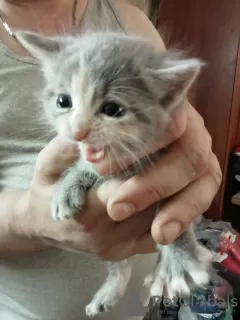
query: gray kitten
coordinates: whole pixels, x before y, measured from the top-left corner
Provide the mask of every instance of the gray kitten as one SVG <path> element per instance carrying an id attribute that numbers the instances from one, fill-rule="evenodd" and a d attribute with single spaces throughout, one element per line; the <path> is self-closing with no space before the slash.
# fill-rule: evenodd
<path id="1" fill-rule="evenodd" d="M 87 189 L 107 179 L 126 179 L 138 173 L 160 157 L 160 152 L 148 157 L 149 147 L 154 143 L 169 121 L 172 112 L 183 104 L 187 93 L 200 71 L 202 62 L 196 59 L 186 59 L 180 52 L 159 52 L 144 38 L 116 33 L 102 32 L 80 37 L 47 37 L 27 32 L 17 32 L 17 38 L 30 53 L 41 61 L 46 83 L 43 95 L 43 103 L 47 118 L 61 135 L 79 141 L 81 159 L 74 166 L 65 172 L 57 187 L 52 206 L 52 214 L 55 220 L 71 219 L 84 206 L 84 195 Z M 171 245 L 157 247 L 161 255 L 154 270 L 145 281 L 150 287 L 150 296 L 162 296 L 165 287 L 169 296 L 190 293 L 190 281 L 201 287 L 209 282 L 209 268 L 211 264 L 211 254 L 196 241 L 192 228 L 190 228 Z M 96 316 L 101 312 L 112 308 L 124 294 L 131 275 L 131 263 L 129 259 L 118 262 L 108 262 L 108 276 L 100 289 L 94 296 L 92 301 L 86 308 L 87 316 Z M 107 157 L 110 163 L 119 162 L 124 169 L 118 176 L 100 179 L 93 166 Z M 125 165 L 130 161 L 135 163 L 129 167 Z"/>

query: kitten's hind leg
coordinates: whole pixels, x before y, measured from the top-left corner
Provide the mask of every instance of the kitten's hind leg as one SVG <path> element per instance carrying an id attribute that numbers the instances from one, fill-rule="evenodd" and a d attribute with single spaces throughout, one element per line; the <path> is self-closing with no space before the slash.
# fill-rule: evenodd
<path id="1" fill-rule="evenodd" d="M 163 290 L 166 289 L 169 297 L 174 298 L 178 296 L 189 295 L 192 288 L 194 286 L 202 287 L 208 284 L 210 279 L 209 274 L 212 258 L 212 254 L 205 248 L 198 243 L 192 229 L 189 229 L 180 236 L 173 244 L 165 246 L 158 246 L 160 251 L 161 259 L 157 267 L 155 277 L 151 287 L 151 296 L 163 296 Z"/>
<path id="2" fill-rule="evenodd" d="M 77 166 L 71 168 L 66 171 L 58 183 L 52 202 L 52 215 L 55 220 L 62 220 L 72 218 L 75 214 L 81 210 L 84 203 L 85 192 L 91 187 L 95 184 L 98 179 L 98 175 L 94 172 L 84 171 L 79 170 Z"/>
<path id="3" fill-rule="evenodd" d="M 87 316 L 91 317 L 95 317 L 100 313 L 106 311 L 110 311 L 118 302 L 123 296 L 125 292 L 131 276 L 132 267 L 129 260 L 123 260 L 118 262 L 108 262 L 108 274 L 107 278 L 101 288 L 97 292 L 90 303 L 86 308 L 86 312 Z"/>

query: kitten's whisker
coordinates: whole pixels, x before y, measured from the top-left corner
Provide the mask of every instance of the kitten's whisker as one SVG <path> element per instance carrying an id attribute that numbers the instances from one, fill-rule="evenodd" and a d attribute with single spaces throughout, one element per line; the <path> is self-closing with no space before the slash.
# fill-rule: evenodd
<path id="1" fill-rule="evenodd" d="M 114 149 L 114 148 L 111 143 L 109 145 L 114 157 L 116 158 L 117 164 L 119 164 L 122 171 L 123 170 L 127 168 L 127 166 L 124 160 L 119 157 L 118 156 Z"/>
<path id="2" fill-rule="evenodd" d="M 150 154 L 150 148 L 143 142 L 137 138 L 128 134 L 125 135 L 130 136 L 130 138 L 135 138 L 135 140 L 133 144 L 133 149 L 136 144 L 136 142 L 141 143 L 141 144 L 143 147 L 144 151 L 140 152 L 140 154 L 139 155 L 132 153 L 132 152 L 124 143 L 124 141 L 119 141 L 119 146 L 130 154 L 130 159 L 133 159 L 135 164 L 139 164 L 141 171 L 144 169 L 142 165 L 141 161 L 144 157 L 149 163 L 152 163 L 151 159 L 149 155 L 149 154 L 147 154 L 148 149 Z M 119 136 L 117 137 L 113 134 L 110 133 L 113 138 L 113 140 L 119 140 Z M 119 133 L 122 134 L 123 137 L 125 133 L 123 131 Z M 125 162 L 124 161 L 126 170 L 129 166 L 128 164 L 127 167 Z M 121 160 L 123 160 L 122 158 Z"/>
<path id="3" fill-rule="evenodd" d="M 127 152 L 131 157 L 134 161 L 135 163 L 139 163 L 140 165 L 140 159 L 128 148 L 125 144 L 120 141 L 118 142 L 120 146 L 120 147 L 126 151 L 127 151 Z"/>
<path id="4" fill-rule="evenodd" d="M 110 155 L 108 151 L 107 155 L 108 161 L 109 159 L 110 169 L 110 173 L 112 174 L 113 173 L 112 170 L 112 160 Z M 109 143 L 111 142 L 106 139 L 108 145 L 112 145 Z"/>
<path id="5" fill-rule="evenodd" d="M 144 134 L 142 133 L 146 132 L 146 134 L 151 135 L 152 139 L 153 140 L 159 138 L 160 134 L 155 128 L 149 128 L 149 125 L 147 124 L 141 123 L 141 133 Z M 149 131 L 150 129 L 151 129 L 150 134 Z M 155 131 L 153 130 L 155 129 Z"/>
<path id="6" fill-rule="evenodd" d="M 123 131 L 119 133 L 121 134 L 119 135 L 126 136 L 127 136 L 131 139 L 142 145 L 142 147 L 147 151 L 145 152 L 150 151 L 150 149 L 148 145 L 144 142 L 142 141 L 138 138 L 130 134 Z"/>
<path id="7" fill-rule="evenodd" d="M 151 154 L 149 153 L 148 155 L 147 151 L 151 152 L 150 151 L 150 150 L 147 146 L 147 145 L 143 143 L 143 144 L 145 148 L 138 154 L 140 155 L 134 155 L 135 164 L 138 164 L 140 168 L 140 171 L 144 171 L 145 168 L 154 165 L 154 163 L 151 158 Z M 120 142 L 121 147 L 128 151 L 128 153 L 130 153 L 129 148 L 122 143 Z M 147 165 L 143 166 L 143 160 L 144 158 L 146 162 L 147 160 Z M 132 145 L 135 145 L 135 141 L 134 144 Z M 132 153 L 131 154 L 132 156 Z"/>

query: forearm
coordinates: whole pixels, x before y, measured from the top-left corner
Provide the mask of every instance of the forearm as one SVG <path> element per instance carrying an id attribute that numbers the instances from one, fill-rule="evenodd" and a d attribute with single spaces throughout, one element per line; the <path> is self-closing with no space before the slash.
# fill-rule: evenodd
<path id="1" fill-rule="evenodd" d="M 0 193 L 0 258 L 8 257 L 26 253 L 31 252 L 38 251 L 44 249 L 44 245 L 36 239 L 31 237 L 28 231 L 29 224 L 28 217 L 25 211 L 24 199 L 26 198 L 26 191 L 20 191 L 18 192 L 6 192 Z"/>

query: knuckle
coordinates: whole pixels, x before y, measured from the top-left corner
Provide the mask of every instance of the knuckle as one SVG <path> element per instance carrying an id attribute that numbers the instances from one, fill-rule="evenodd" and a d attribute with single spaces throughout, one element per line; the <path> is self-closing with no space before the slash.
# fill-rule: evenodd
<path id="1" fill-rule="evenodd" d="M 208 210 L 211 204 L 213 199 L 211 198 L 208 199 L 207 197 L 201 200 L 203 201 L 199 201 L 199 203 L 196 203 L 198 202 L 192 204 L 193 210 L 193 219 L 195 216 L 195 218 L 201 215 Z"/>
<path id="2" fill-rule="evenodd" d="M 219 163 L 216 156 L 214 154 L 213 156 L 212 166 L 210 172 L 210 173 L 215 184 L 216 188 L 216 190 L 218 190 L 222 182 L 222 171 L 220 167 Z"/>
<path id="3" fill-rule="evenodd" d="M 171 140 L 174 141 L 180 138 L 184 132 L 186 128 L 186 120 L 180 113 L 180 117 L 178 113 L 178 117 L 174 116 L 167 129 L 167 131 Z"/>
<path id="4" fill-rule="evenodd" d="M 212 138 L 208 131 L 207 130 L 204 123 L 204 119 L 198 114 L 197 115 L 197 123 L 196 121 L 197 127 L 196 132 L 198 132 L 195 143 L 194 144 L 192 140 L 189 144 L 188 154 L 186 154 L 186 156 L 192 168 L 193 176 L 193 177 L 200 176 L 208 170 L 210 163 L 210 156 L 212 152 Z"/>
<path id="5" fill-rule="evenodd" d="M 42 165 L 36 164 L 34 171 L 34 175 L 37 177 L 40 177 L 45 176 L 46 173 L 46 169 L 41 166 Z"/>
<path id="6" fill-rule="evenodd" d="M 40 173 L 39 172 L 41 173 L 43 168 L 42 167 L 41 162 L 37 160 L 37 161 L 34 168 L 34 172 L 36 175 Z"/>
<path id="7" fill-rule="evenodd" d="M 210 134 L 208 134 L 208 138 L 209 142 L 210 150 L 212 150 L 212 140 L 213 142 L 212 138 Z"/>
<path id="8" fill-rule="evenodd" d="M 199 113 L 198 115 L 198 124 L 205 128 L 205 122 L 203 118 Z"/>
<path id="9" fill-rule="evenodd" d="M 222 181 L 222 174 L 221 170 L 217 170 L 212 176 L 213 177 L 217 190 L 220 186 Z"/>
<path id="10" fill-rule="evenodd" d="M 37 158 L 35 167 L 42 168 L 43 166 L 43 164 L 45 156 L 45 149 L 42 149 L 39 153 Z"/>
<path id="11" fill-rule="evenodd" d="M 36 162 L 34 170 L 34 175 L 37 176 L 41 177 L 46 175 L 47 169 L 47 165 L 45 164 L 44 166 L 42 159 L 42 155 L 40 153 L 39 156 Z M 39 152 L 41 153 L 43 151 Z"/>
<path id="12" fill-rule="evenodd" d="M 157 188 L 153 186 L 148 186 L 146 192 L 148 198 L 148 202 L 150 203 L 154 203 L 158 201 L 164 197 L 164 194 L 167 194 L 167 190 L 163 190 L 165 189 L 164 186 L 161 186 L 161 190 L 160 191 L 160 187 Z"/>
<path id="13" fill-rule="evenodd" d="M 193 176 L 193 177 L 197 177 L 200 176 L 208 169 L 209 165 L 209 155 L 206 149 L 200 148 L 196 149 L 195 149 L 191 157 L 188 158 L 192 168 Z"/>
<path id="14" fill-rule="evenodd" d="M 203 118 L 197 110 L 189 104 L 188 105 L 188 117 L 189 115 L 192 120 L 193 120 L 196 125 L 205 127 L 204 119 Z M 190 110 L 189 108 L 190 106 Z"/>
<path id="15" fill-rule="evenodd" d="M 205 128 L 205 137 L 203 139 L 206 151 L 206 152 L 210 153 L 212 150 L 212 138 L 208 131 Z"/>
<path id="16" fill-rule="evenodd" d="M 196 201 L 189 204 L 189 207 L 187 211 L 189 212 L 189 218 L 191 219 L 184 221 L 182 221 L 183 229 L 184 230 L 186 230 L 193 221 L 202 214 L 207 210 L 207 206 L 206 201 L 204 206 L 203 203 L 197 202 Z"/>
<path id="17" fill-rule="evenodd" d="M 174 139 L 175 140 L 179 138 L 183 133 L 186 127 L 186 123 L 183 121 L 176 121 L 174 124 L 173 130 L 172 131 L 172 135 Z"/>

